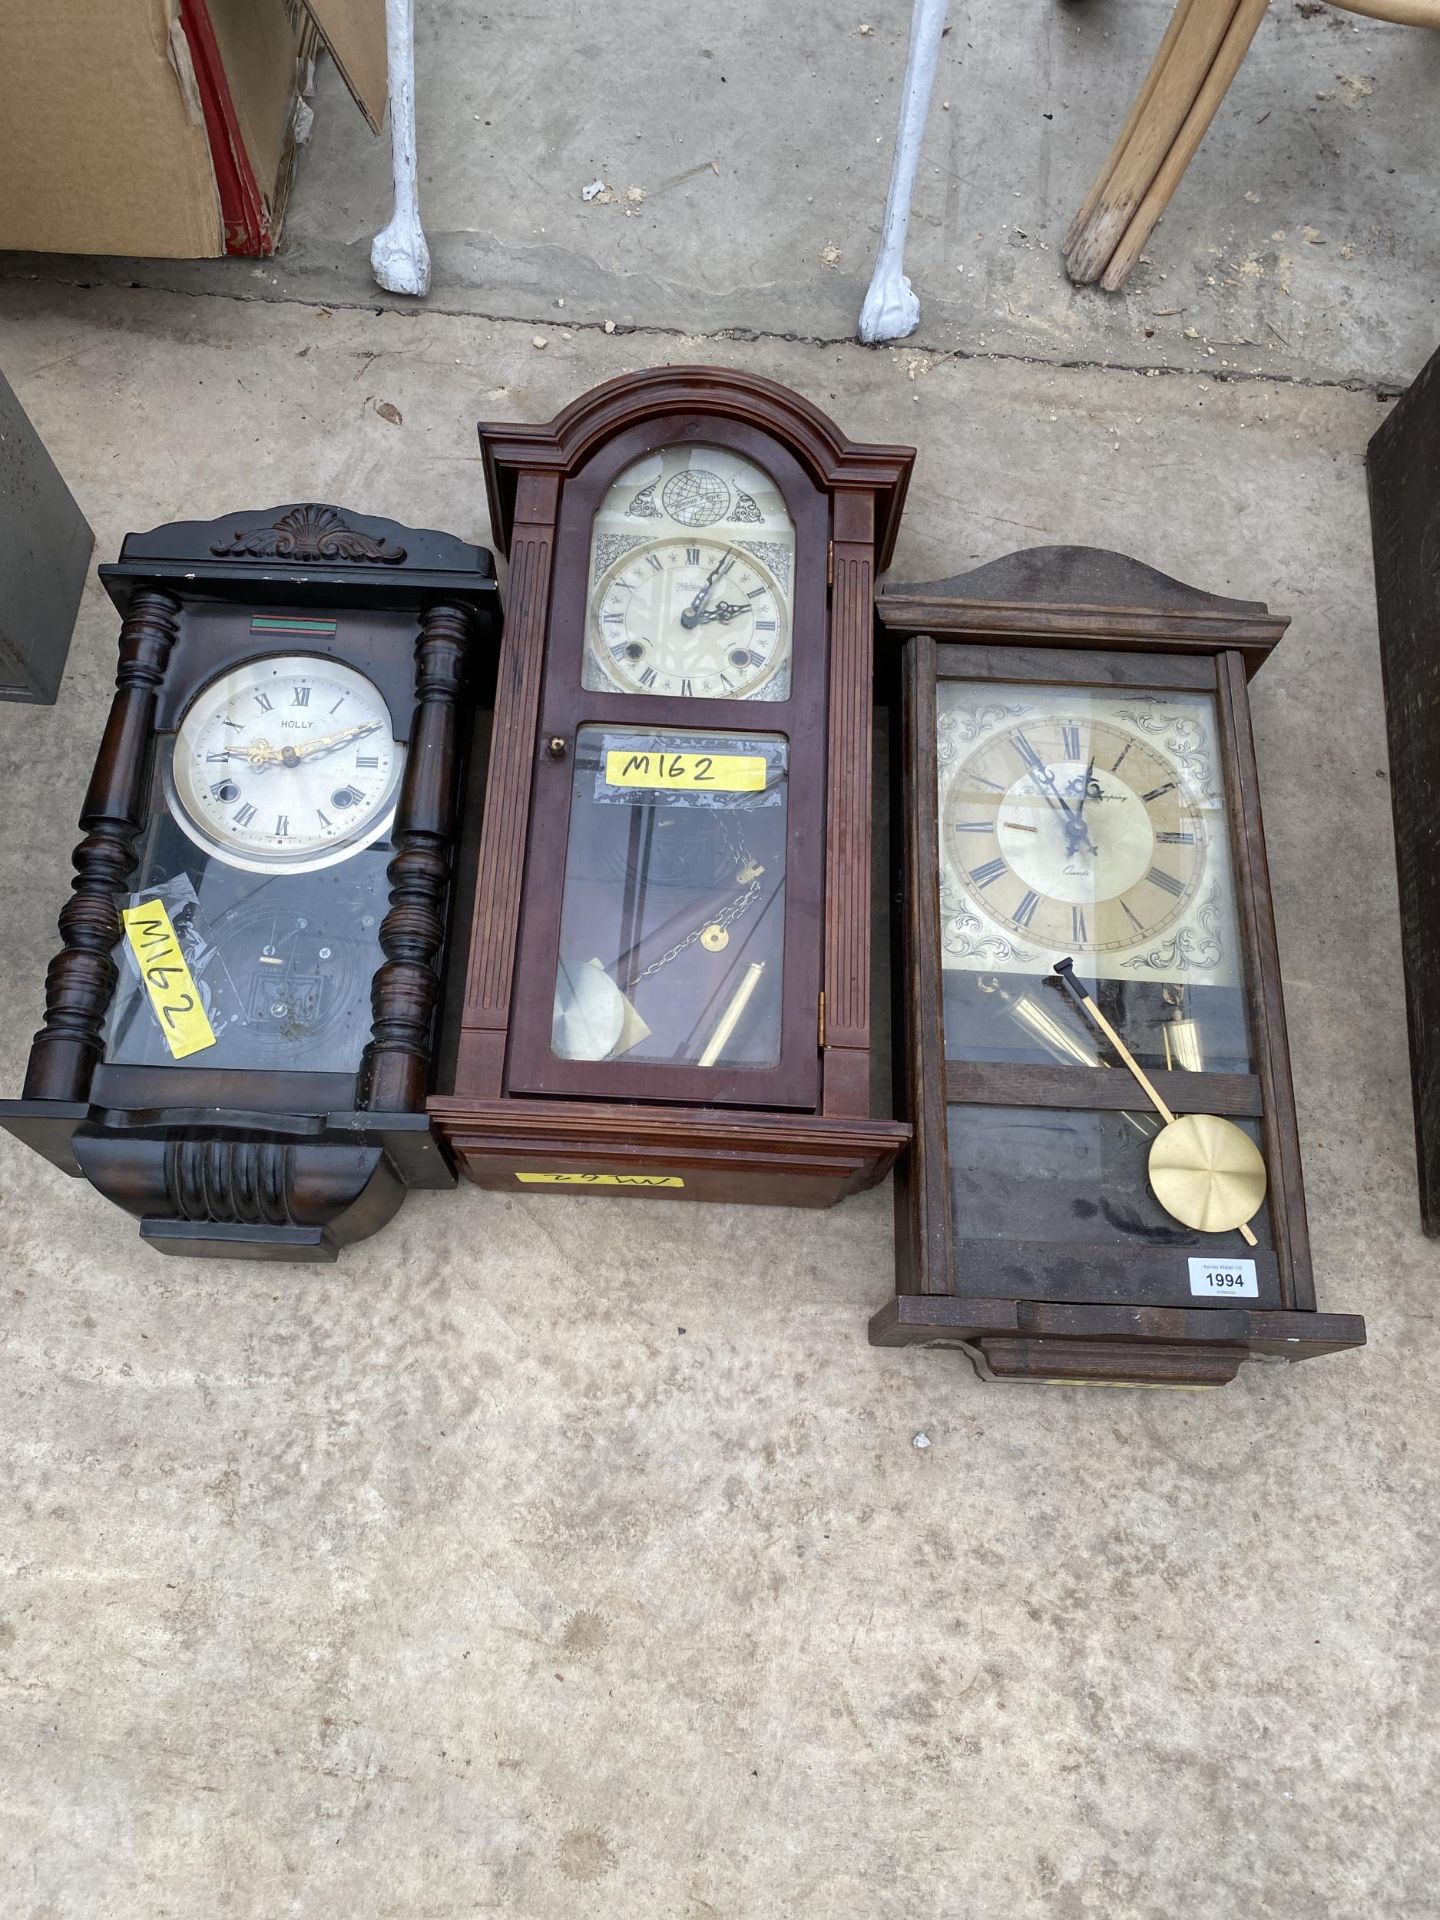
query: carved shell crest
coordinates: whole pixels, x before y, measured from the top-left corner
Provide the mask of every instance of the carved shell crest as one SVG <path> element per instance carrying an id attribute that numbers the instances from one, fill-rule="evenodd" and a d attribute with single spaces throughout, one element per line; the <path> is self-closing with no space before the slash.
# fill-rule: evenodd
<path id="1" fill-rule="evenodd" d="M 211 550 L 216 557 L 242 556 L 292 561 L 347 561 L 398 564 L 406 559 L 406 550 L 366 534 L 350 526 L 334 508 L 314 503 L 290 509 L 272 527 L 236 530 L 230 540 L 213 543 Z"/>

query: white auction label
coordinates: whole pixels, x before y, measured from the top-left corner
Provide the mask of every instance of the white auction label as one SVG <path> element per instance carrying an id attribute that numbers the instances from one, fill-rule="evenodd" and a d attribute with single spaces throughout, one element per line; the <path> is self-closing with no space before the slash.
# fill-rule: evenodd
<path id="1" fill-rule="evenodd" d="M 1258 1283 L 1256 1263 L 1249 1259 L 1217 1260 L 1193 1257 L 1189 1261 L 1190 1293 L 1194 1296 L 1225 1296 L 1258 1298 Z"/>

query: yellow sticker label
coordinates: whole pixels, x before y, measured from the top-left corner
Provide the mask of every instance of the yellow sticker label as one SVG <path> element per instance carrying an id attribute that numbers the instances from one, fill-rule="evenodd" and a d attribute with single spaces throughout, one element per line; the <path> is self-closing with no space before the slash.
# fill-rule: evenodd
<path id="1" fill-rule="evenodd" d="M 168 1048 L 176 1060 L 215 1045 L 214 1034 L 165 907 L 156 900 L 123 911 L 122 922 Z"/>
<path id="2" fill-rule="evenodd" d="M 677 1176 L 575 1172 L 517 1172 L 515 1177 L 521 1184 L 550 1185 L 572 1185 L 614 1187 L 683 1188 L 685 1180 Z"/>
<path id="3" fill-rule="evenodd" d="M 767 763 L 764 755 L 717 754 L 686 752 L 610 750 L 606 752 L 605 779 L 610 786 L 696 791 L 759 792 L 766 787 Z"/>

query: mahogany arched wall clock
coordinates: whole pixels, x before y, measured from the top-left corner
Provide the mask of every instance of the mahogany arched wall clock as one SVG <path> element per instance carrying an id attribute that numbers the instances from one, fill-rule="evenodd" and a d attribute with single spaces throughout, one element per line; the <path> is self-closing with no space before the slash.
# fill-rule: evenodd
<path id="1" fill-rule="evenodd" d="M 680 366 L 624 375 L 579 398 L 547 425 L 480 427 L 494 537 L 510 560 L 506 646 L 499 681 L 463 1011 L 449 1077 L 428 1107 L 438 1133 L 471 1179 L 500 1191 L 598 1189 L 730 1201 L 827 1205 L 883 1176 L 910 1130 L 871 1108 L 870 1019 L 873 583 L 892 551 L 914 450 L 853 443 L 809 401 L 768 379 L 724 369 Z"/>

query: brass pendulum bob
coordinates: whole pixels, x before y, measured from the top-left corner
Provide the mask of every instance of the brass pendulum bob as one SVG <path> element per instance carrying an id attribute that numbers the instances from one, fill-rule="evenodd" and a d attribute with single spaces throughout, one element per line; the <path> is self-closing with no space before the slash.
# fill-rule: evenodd
<path id="1" fill-rule="evenodd" d="M 1237 1229 L 1252 1247 L 1257 1241 L 1247 1223 L 1263 1200 L 1267 1180 L 1263 1159 L 1253 1141 L 1232 1122 L 1208 1114 L 1192 1114 L 1172 1120 L 1153 1141 L 1148 1162 L 1149 1180 L 1158 1200 L 1175 1218 L 1200 1231 L 1215 1233 Z"/>
<path id="2" fill-rule="evenodd" d="M 1054 971 L 1086 1015 L 1115 1050 L 1166 1123 L 1149 1148 L 1148 1171 L 1153 1194 L 1166 1211 L 1192 1229 L 1213 1234 L 1237 1229 L 1249 1246 L 1258 1244 L 1248 1223 L 1264 1199 L 1267 1181 L 1264 1159 L 1253 1141 L 1233 1122 L 1205 1113 L 1176 1118 L 1106 1017 L 1073 976 L 1073 959 L 1057 960 Z"/>

